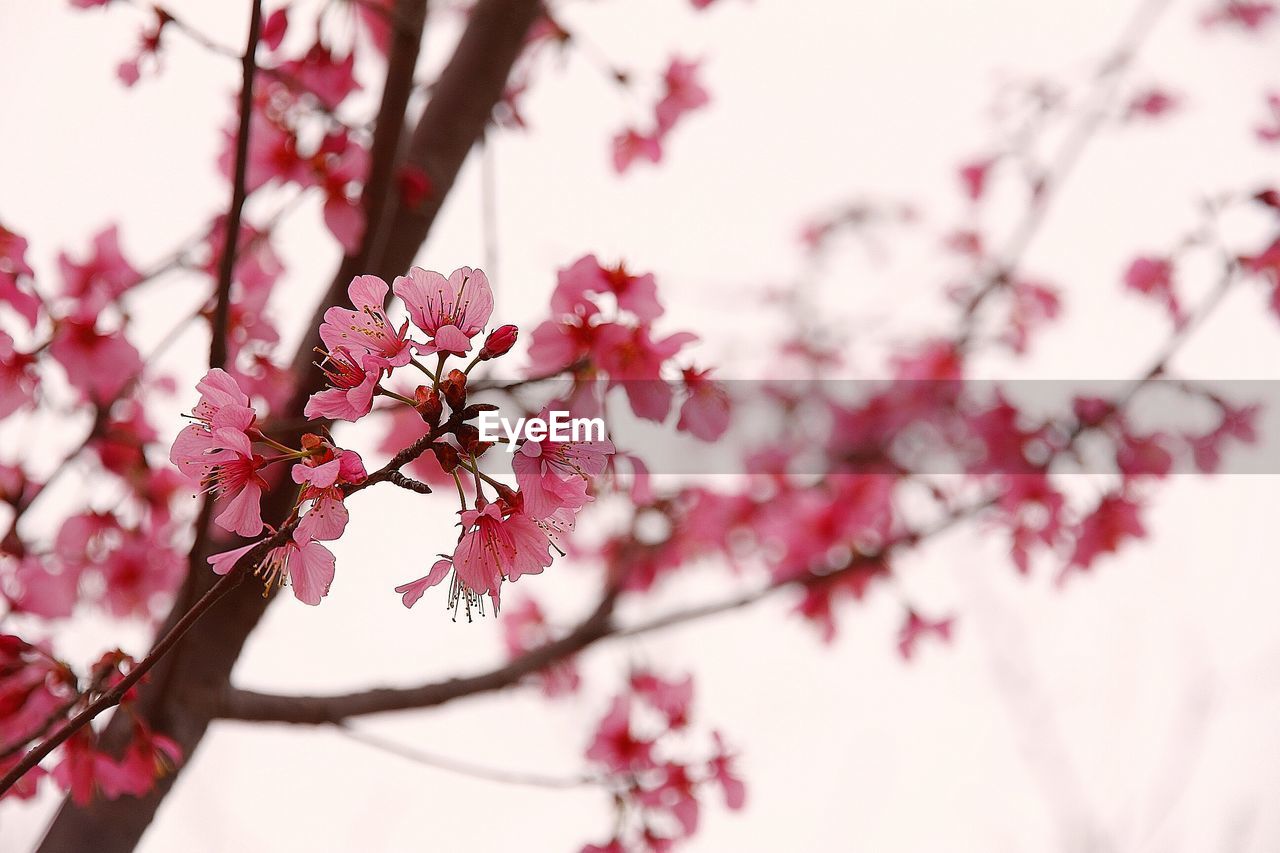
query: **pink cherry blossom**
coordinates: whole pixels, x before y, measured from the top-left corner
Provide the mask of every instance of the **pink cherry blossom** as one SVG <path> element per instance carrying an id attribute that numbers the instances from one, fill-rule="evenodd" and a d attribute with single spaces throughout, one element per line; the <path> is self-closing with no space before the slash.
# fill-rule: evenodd
<path id="1" fill-rule="evenodd" d="M 647 670 L 639 670 L 632 673 L 629 682 L 633 693 L 665 717 L 668 727 L 672 729 L 682 729 L 687 727 L 693 695 L 693 677 L 687 675 L 681 680 L 667 680 Z"/>
<path id="2" fill-rule="evenodd" d="M 1072 568 L 1089 569 L 1100 555 L 1117 552 L 1126 540 L 1146 537 L 1146 530 L 1140 518 L 1141 506 L 1137 501 L 1121 493 L 1111 493 L 1104 496 L 1093 510 L 1078 526 L 1074 551 L 1067 567 L 1059 579 L 1063 580 Z"/>
<path id="3" fill-rule="evenodd" d="M 555 635 L 540 606 L 533 599 L 525 598 L 512 608 L 508 608 L 503 614 L 504 638 L 509 659 L 515 659 L 554 640 Z M 536 678 L 546 696 L 554 697 L 577 691 L 581 680 L 577 667 L 573 659 L 569 658 L 540 671 Z"/>
<path id="4" fill-rule="evenodd" d="M 652 753 L 654 745 L 652 741 L 636 737 L 631 729 L 631 700 L 625 696 L 618 696 L 614 700 L 609 710 L 598 726 L 594 739 L 586 752 L 586 758 L 600 763 L 612 771 L 621 772 L 652 769 L 655 765 Z"/>
<path id="5" fill-rule="evenodd" d="M 914 655 L 917 643 L 926 636 L 933 636 L 945 642 L 950 641 L 954 617 L 949 617 L 938 620 L 931 620 L 923 617 L 914 610 L 909 611 L 899 634 L 898 647 L 900 655 L 906 660 L 910 660 Z"/>
<path id="6" fill-rule="evenodd" d="M 141 275 L 124 257 L 119 246 L 117 227 L 113 225 L 94 236 L 92 254 L 82 262 L 75 261 L 66 253 L 59 254 L 58 263 L 63 280 L 63 293 L 80 301 L 95 311 L 105 304 L 116 300 L 141 279 Z"/>
<path id="7" fill-rule="evenodd" d="M 665 93 L 654 109 L 660 134 L 667 134 L 684 114 L 702 107 L 709 103 L 710 97 L 706 90 L 697 82 L 696 77 L 700 63 L 696 61 L 685 61 L 678 58 L 673 58 L 664 74 Z"/>
<path id="8" fill-rule="evenodd" d="M 138 352 L 121 332 L 99 332 L 93 319 L 86 320 L 68 318 L 58 321 L 49 353 L 65 368 L 69 383 L 91 401 L 102 404 L 114 400 L 142 371 L 142 361 Z"/>
<path id="9" fill-rule="evenodd" d="M 671 387 L 661 379 L 662 365 L 674 356 L 687 344 L 697 340 L 697 336 L 686 332 L 676 333 L 657 341 L 652 340 L 648 327 L 627 328 L 616 323 L 599 327 L 595 343 L 596 362 L 609 374 L 611 387 L 622 384 L 625 388 L 632 409 L 638 417 L 660 422 L 666 417 L 670 409 L 673 393 Z"/>
<path id="10" fill-rule="evenodd" d="M 453 567 L 452 560 L 448 558 L 442 558 L 434 563 L 426 576 L 419 579 L 396 587 L 395 591 L 402 594 L 402 602 L 406 608 L 411 608 L 422 596 L 426 590 L 440 583 Z"/>
<path id="11" fill-rule="evenodd" d="M 0 420 L 21 408 L 33 404 L 38 383 L 34 356 L 16 351 L 13 338 L 0 329 Z"/>
<path id="12" fill-rule="evenodd" d="M 1160 257 L 1142 256 L 1132 261 L 1124 276 L 1124 284 L 1130 289 L 1163 302 L 1175 324 L 1179 326 L 1187 320 L 1173 287 L 1173 265 L 1169 259 Z"/>
<path id="13" fill-rule="evenodd" d="M 167 737 L 150 731 L 141 721 L 135 726 L 134 736 L 121 760 L 98 768 L 98 776 L 105 796 L 110 799 L 125 795 L 141 797 L 151 790 L 156 780 L 172 771 L 183 757 L 178 743 Z"/>
<path id="14" fill-rule="evenodd" d="M 709 766 L 710 775 L 722 788 L 727 807 L 733 810 L 740 810 L 745 803 L 745 787 L 733 768 L 733 758 L 727 752 L 721 736 L 719 732 L 712 732 L 717 751 Z"/>
<path id="15" fill-rule="evenodd" d="M 349 95 L 361 88 L 354 75 L 355 54 L 350 52 L 342 58 L 335 57 L 328 47 L 318 42 L 311 46 L 301 58 L 289 60 L 280 64 L 280 80 L 284 80 L 287 88 L 296 94 L 307 94 L 315 97 L 328 110 L 336 109 Z"/>
<path id="16" fill-rule="evenodd" d="M 1220 25 L 1234 25 L 1246 30 L 1258 31 L 1271 20 L 1276 10 L 1274 4 L 1269 2 L 1252 2 L 1252 0 L 1218 0 L 1218 4 L 1203 16 L 1202 22 L 1206 27 Z"/>
<path id="17" fill-rule="evenodd" d="M 709 442 L 720 438 L 728 428 L 730 419 L 730 405 L 728 397 L 722 386 L 708 378 L 711 370 L 699 371 L 689 368 L 683 371 L 683 379 L 687 396 L 681 407 L 676 429 L 688 432 L 701 440 Z"/>
<path id="18" fill-rule="evenodd" d="M 620 174 L 625 173 L 635 161 L 643 159 L 655 164 L 661 161 L 662 151 L 660 138 L 656 135 L 645 135 L 632 128 L 627 128 L 613 138 L 613 165 L 616 172 Z"/>
<path id="19" fill-rule="evenodd" d="M 984 196 L 989 175 L 996 161 L 992 158 L 987 158 L 966 163 L 959 168 L 958 174 L 968 198 L 974 201 L 980 200 Z"/>
<path id="20" fill-rule="evenodd" d="M 110 756 L 97 750 L 91 730 L 83 729 L 68 740 L 62 751 L 62 759 L 52 771 L 52 776 L 61 787 L 69 791 L 73 801 L 80 806 L 87 806 L 92 801 L 104 778 L 110 777 L 115 768 L 114 762 Z"/>
<path id="21" fill-rule="evenodd" d="M 503 502 L 499 501 L 474 510 L 461 512 L 463 533 L 454 552 L 455 590 L 451 598 L 456 600 L 459 594 L 489 595 L 497 606 L 503 580 L 514 581 L 526 574 L 539 574 L 552 562 L 547 534 L 524 512 L 514 511 Z"/>
<path id="22" fill-rule="evenodd" d="M 335 557 L 329 550 L 314 540 L 300 541 L 296 531 L 286 544 L 270 550 L 259 566 L 254 569 L 254 575 L 264 580 L 267 590 L 289 584 L 296 598 L 306 604 L 316 606 L 328 593 L 335 574 Z M 216 574 L 226 574 L 234 568 L 237 561 L 259 544 L 252 543 L 242 547 L 210 556 L 208 560 Z"/>
<path id="23" fill-rule="evenodd" d="M 587 490 L 591 478 L 602 473 L 615 449 L 611 441 L 555 441 L 549 436 L 541 441 L 524 440 L 511 462 L 523 499 L 524 512 L 534 520 L 547 518 L 561 508 L 578 509 L 588 501 Z M 545 421 L 549 418 L 550 407 L 544 407 L 537 416 Z"/>
<path id="24" fill-rule="evenodd" d="M 19 560 L 16 567 L 9 574 L 9 582 L 4 590 L 4 596 L 13 612 L 28 613 L 50 619 L 66 618 L 71 615 L 78 598 L 80 573 L 69 566 L 56 567 L 49 560 L 29 554 Z"/>
<path id="25" fill-rule="evenodd" d="M 640 323 L 651 323 L 664 312 L 657 298 L 656 283 L 653 274 L 634 275 L 628 272 L 624 263 L 610 268 L 604 268 L 593 254 L 581 258 L 569 267 L 559 271 L 556 288 L 552 296 L 551 308 L 555 312 L 569 314 L 579 313 L 588 315 L 596 313 L 597 306 L 587 298 L 591 295 L 613 294 L 620 309 L 632 312 Z"/>
<path id="26" fill-rule="evenodd" d="M 1127 108 L 1127 116 L 1131 118 L 1135 117 L 1158 118 L 1176 110 L 1181 104 L 1181 98 L 1157 87 L 1137 92 L 1131 99 Z"/>
<path id="27" fill-rule="evenodd" d="M 34 294 L 19 287 L 19 280 L 32 278 L 35 274 L 25 259 L 28 243 L 26 239 L 0 225 L 0 304 L 9 304 L 33 329 L 36 324 L 40 307 L 40 301 Z"/>
<path id="28" fill-rule="evenodd" d="M 305 416 L 309 418 L 322 418 L 355 422 L 371 412 L 377 386 L 386 371 L 382 358 L 366 353 L 360 353 L 358 357 L 347 348 L 340 346 L 335 351 L 322 353 L 321 369 L 331 387 L 313 394 L 309 399 L 304 410 Z"/>
<path id="29" fill-rule="evenodd" d="M 492 313 L 494 305 L 492 290 L 485 272 L 466 267 L 454 270 L 447 279 L 439 273 L 413 266 L 407 276 L 399 277 L 394 282 L 395 294 L 406 304 L 414 324 L 432 338 L 430 343 L 418 351 L 429 354 L 437 352 L 463 355 L 471 349 L 471 340 L 483 330 Z"/>
<path id="30" fill-rule="evenodd" d="M 368 477 L 360 456 L 356 452 L 333 447 L 326 442 L 320 442 L 310 457 L 292 467 L 292 480 L 303 486 L 298 503 L 313 501 L 312 506 L 302 517 L 297 530 L 300 539 L 331 541 L 341 537 L 349 518 L 344 502 L 345 494 L 343 486 L 361 483 Z M 307 436 L 303 436 L 304 447 L 308 446 Z"/>
<path id="31" fill-rule="evenodd" d="M 406 337 L 408 328 L 407 320 L 398 331 L 388 319 L 383 306 L 389 289 L 383 279 L 370 275 L 354 277 L 348 289 L 348 295 L 356 311 L 334 306 L 326 310 L 320 330 L 320 336 L 330 354 L 344 349 L 354 358 L 361 357 L 361 367 L 368 371 L 369 360 L 362 358 L 364 354 L 374 356 L 377 364 L 392 367 L 402 366 L 408 363 L 411 357 L 410 345 Z"/>

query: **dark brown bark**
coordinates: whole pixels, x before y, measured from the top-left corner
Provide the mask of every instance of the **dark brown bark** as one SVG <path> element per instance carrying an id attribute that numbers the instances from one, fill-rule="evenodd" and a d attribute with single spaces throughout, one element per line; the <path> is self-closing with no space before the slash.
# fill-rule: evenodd
<path id="1" fill-rule="evenodd" d="M 470 148 L 482 137 L 486 124 L 529 30 L 541 7 L 540 0 L 480 0 L 453 55 L 434 88 L 432 97 L 413 133 L 406 158 L 427 171 L 435 191 L 421 209 L 410 212 L 388 202 L 404 109 L 419 45 L 425 0 L 401 0 L 397 6 L 398 22 L 419 21 L 417 34 L 410 25 L 399 28 L 392 50 L 379 128 L 396 127 L 395 140 L 387 143 L 388 129 L 374 145 L 381 161 L 371 173 L 365 211 L 370 219 L 365 241 L 367 247 L 385 246 L 385 252 L 347 260 L 318 304 L 317 318 L 327 306 L 345 300 L 345 286 L 354 272 L 377 274 L 387 279 L 404 271 L 421 245 Z M 154 669 L 134 708 L 152 727 L 176 740 L 189 760 L 200 743 L 227 688 L 231 669 L 269 602 L 252 583 L 235 588 L 194 627 Z M 64 800 L 39 849 L 47 851 L 93 850 L 99 853 L 134 849 L 176 779 L 176 773 L 161 780 L 147 797 L 97 801 L 83 808 Z M 191 556 L 189 575 L 160 634 L 164 634 L 217 580 L 204 561 L 207 555 L 235 543 L 211 542 L 200 534 Z M 312 348 L 318 344 L 318 318 L 312 322 L 295 358 L 297 387 L 280 423 L 298 423 L 307 397 L 322 386 L 323 378 L 312 364 Z M 264 504 L 264 517 L 280 522 L 287 514 L 293 499 L 292 489 L 277 488 Z M 117 715 L 108 726 L 103 740 L 106 749 L 119 748 L 129 739 L 129 721 Z"/>

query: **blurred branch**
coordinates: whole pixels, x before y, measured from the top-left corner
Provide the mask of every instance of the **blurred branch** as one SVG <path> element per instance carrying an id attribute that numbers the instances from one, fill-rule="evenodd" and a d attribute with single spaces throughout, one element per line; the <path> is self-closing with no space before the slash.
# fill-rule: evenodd
<path id="1" fill-rule="evenodd" d="M 1090 103 L 1083 110 L 1056 151 L 1052 161 L 1037 180 L 1025 213 L 1018 221 L 1002 252 L 987 263 L 988 270 L 981 277 L 981 283 L 963 306 L 957 347 L 963 349 L 973 337 L 977 311 L 989 297 L 1009 282 L 1047 218 L 1053 204 L 1087 147 L 1107 117 L 1119 86 L 1138 51 L 1170 4 L 1172 0 L 1143 0 L 1125 28 L 1117 44 L 1100 64 Z"/>
<path id="2" fill-rule="evenodd" d="M 602 780 L 588 775 L 565 777 L 546 776 L 541 774 L 516 772 L 487 767 L 451 758 L 434 755 L 387 739 L 368 731 L 341 722 L 337 728 L 339 733 L 352 740 L 418 764 L 475 778 L 505 784 L 558 789 L 566 789 L 601 784 Z"/>
<path id="3" fill-rule="evenodd" d="M 242 59 L 242 84 L 239 100 L 239 118 L 232 189 L 220 262 L 215 305 L 212 323 L 209 364 L 210 368 L 223 368 L 227 359 L 227 344 L 226 339 L 230 313 L 230 293 L 237 254 L 237 246 L 246 195 L 246 182 L 249 140 L 253 111 L 254 78 L 257 69 L 256 54 L 261 31 L 262 15 L 261 0 L 252 0 L 249 28 L 245 50 Z"/>

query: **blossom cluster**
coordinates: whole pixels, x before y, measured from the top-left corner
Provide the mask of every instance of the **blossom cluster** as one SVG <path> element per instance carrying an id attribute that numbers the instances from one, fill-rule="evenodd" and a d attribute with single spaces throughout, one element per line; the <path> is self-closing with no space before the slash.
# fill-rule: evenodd
<path id="1" fill-rule="evenodd" d="M 603 772 L 603 783 L 612 790 L 617 814 L 613 836 L 606 843 L 585 845 L 582 853 L 624 853 L 628 850 L 666 851 L 698 831 L 701 803 L 707 788 L 718 788 L 726 806 L 735 811 L 745 805 L 745 788 L 719 732 L 712 732 L 713 753 L 707 759 L 690 761 L 671 757 L 668 742 L 690 732 L 694 681 L 688 676 L 678 680 L 666 679 L 645 668 L 632 671 L 625 691 L 616 697 L 598 725 L 585 757 Z"/>

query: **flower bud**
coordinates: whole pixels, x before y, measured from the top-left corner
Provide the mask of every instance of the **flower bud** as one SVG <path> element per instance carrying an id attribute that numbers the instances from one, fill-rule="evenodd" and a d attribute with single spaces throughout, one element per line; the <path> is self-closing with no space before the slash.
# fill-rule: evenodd
<path id="1" fill-rule="evenodd" d="M 452 411 L 460 411 L 465 404 L 467 376 L 459 369 L 452 369 L 447 376 L 442 377 L 439 388 L 441 394 L 449 405 Z"/>
<path id="2" fill-rule="evenodd" d="M 443 470 L 447 473 L 451 473 L 458 468 L 460 460 L 457 451 L 452 445 L 442 442 L 436 442 L 431 445 L 432 450 Z"/>
<path id="3" fill-rule="evenodd" d="M 510 351 L 516 342 L 518 335 L 518 327 L 508 324 L 496 329 L 488 335 L 483 346 L 478 355 L 480 360 L 489 360 L 503 355 Z"/>
<path id="4" fill-rule="evenodd" d="M 434 390 L 424 385 L 419 385 L 415 391 L 415 408 L 425 422 L 433 426 L 438 423 L 443 410 L 443 406 L 438 393 Z"/>

